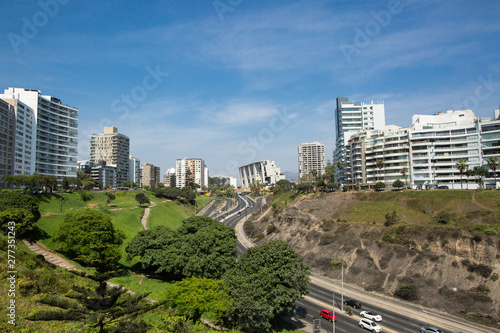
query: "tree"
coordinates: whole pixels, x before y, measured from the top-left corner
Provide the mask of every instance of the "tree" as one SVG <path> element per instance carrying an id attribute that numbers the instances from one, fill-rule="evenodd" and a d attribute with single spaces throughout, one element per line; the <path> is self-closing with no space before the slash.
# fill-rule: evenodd
<path id="1" fill-rule="evenodd" d="M 110 192 L 106 192 L 107 199 L 107 203 L 108 205 L 111 201 L 116 199 L 116 197 L 115 192 L 114 192 L 108 191 Z"/>
<path id="2" fill-rule="evenodd" d="M 250 185 L 251 192 L 256 196 L 260 194 L 261 189 L 265 187 L 265 183 L 263 183 L 258 180 L 254 180 Z"/>
<path id="3" fill-rule="evenodd" d="M 462 190 L 463 188 L 463 184 L 462 179 L 463 175 L 467 169 L 468 168 L 467 163 L 466 165 L 467 160 L 462 158 L 463 159 L 459 159 L 459 160 L 456 164 L 456 166 L 460 173 L 461 187 Z"/>
<path id="4" fill-rule="evenodd" d="M 379 170 L 379 175 L 381 175 L 380 171 L 382 171 L 380 170 L 384 167 L 384 163 L 383 160 L 379 159 L 377 160 L 376 161 L 376 165 Z"/>
<path id="5" fill-rule="evenodd" d="M 401 169 L 401 173 L 403 177 L 405 180 L 405 185 L 408 186 L 407 179 L 406 174 L 407 176 L 408 171 L 409 170 L 405 167 Z"/>
<path id="6" fill-rule="evenodd" d="M 132 181 L 130 180 L 126 180 L 128 181 L 123 182 L 122 186 L 125 187 L 131 188 L 135 188 L 139 186 L 138 185 Z"/>
<path id="7" fill-rule="evenodd" d="M 385 189 L 386 185 L 385 183 L 381 182 L 377 182 L 375 186 L 375 188 L 377 191 L 381 191 Z"/>
<path id="8" fill-rule="evenodd" d="M 230 318 L 233 322 L 243 330 L 264 331 L 269 331 L 271 325 L 270 321 L 275 317 L 295 310 L 295 302 L 308 293 L 308 288 L 310 271 L 308 266 L 302 263 L 302 259 L 287 242 L 279 240 L 273 240 L 263 245 L 250 248 L 241 257 L 236 266 L 225 274 L 223 280 L 229 287 L 229 294 L 233 302 L 233 307 Z"/>
<path id="9" fill-rule="evenodd" d="M 27 319 L 36 321 L 55 320 L 82 321 L 88 324 L 89 328 L 99 332 L 122 331 L 145 332 L 147 325 L 132 319 L 161 305 L 163 303 L 152 303 L 144 301 L 148 294 L 129 293 L 122 287 L 108 287 L 107 280 L 116 275 L 120 253 L 119 247 L 125 236 L 121 231 L 115 230 L 110 217 L 98 211 L 88 209 L 83 212 L 69 213 L 54 235 L 54 240 L 67 255 L 79 261 L 84 265 L 96 268 L 94 273 L 78 272 L 74 273 L 96 281 L 97 285 L 94 289 L 74 286 L 71 292 L 63 296 L 59 295 L 47 295 L 39 302 L 59 308 L 62 310 L 42 310 L 31 315 Z"/>
<path id="10" fill-rule="evenodd" d="M 400 298 L 404 300 L 411 301 L 418 300 L 420 297 L 419 292 L 417 286 L 412 283 L 400 283 L 394 293 L 395 296 Z"/>
<path id="11" fill-rule="evenodd" d="M 471 173 L 476 179 L 475 181 L 479 186 L 479 188 L 483 188 L 484 184 L 484 176 L 485 178 L 488 174 L 489 173 L 485 166 L 474 166 Z"/>
<path id="12" fill-rule="evenodd" d="M 339 170 L 340 178 L 339 180 L 342 179 L 342 173 L 343 167 L 344 169 L 343 163 L 344 162 L 341 161 L 337 162 L 337 169 Z M 340 181 L 339 184 L 339 188 L 342 188 L 342 185 Z"/>
<path id="13" fill-rule="evenodd" d="M 39 207 L 33 197 L 29 195 L 16 192 L 2 192 L 0 195 L 0 226 L 3 233 L 9 231 L 14 233 L 17 240 L 24 239 L 31 239 L 36 236 L 39 230 L 36 226 L 36 222 L 40 219 L 41 215 L 39 211 Z M 15 222 L 15 226 L 10 223 L 8 222 Z"/>
<path id="14" fill-rule="evenodd" d="M 171 274 L 211 278 L 219 278 L 229 269 L 235 265 L 237 252 L 237 241 L 234 230 L 230 227 L 207 217 L 196 216 L 185 220 L 177 232 L 162 226 L 140 232 L 129 244 L 126 249 L 129 259 L 140 256 L 142 268 L 152 273 L 164 276 Z"/>
<path id="15" fill-rule="evenodd" d="M 176 313 L 187 317 L 196 321 L 200 319 L 201 315 L 206 312 L 211 314 L 218 321 L 227 316 L 232 307 L 232 302 L 228 294 L 228 288 L 221 280 L 217 280 L 205 278 L 192 277 L 186 278 L 176 283 L 172 286 L 166 289 L 165 296 L 166 304 L 175 310 Z"/>
<path id="16" fill-rule="evenodd" d="M 142 192 L 136 194 L 135 199 L 139 204 L 139 206 L 142 206 L 144 204 L 148 204 L 150 203 L 150 199 Z"/>
<path id="17" fill-rule="evenodd" d="M 394 181 L 392 185 L 394 186 L 392 187 L 401 188 L 405 186 L 405 184 L 400 180 L 398 179 Z"/>
<path id="18" fill-rule="evenodd" d="M 488 158 L 487 163 L 488 167 L 493 171 L 494 178 L 495 180 L 495 185 L 494 187 L 496 190 L 497 186 L 497 180 L 496 171 L 497 167 L 499 164 L 499 162 L 496 157 L 491 156 L 491 157 Z"/>

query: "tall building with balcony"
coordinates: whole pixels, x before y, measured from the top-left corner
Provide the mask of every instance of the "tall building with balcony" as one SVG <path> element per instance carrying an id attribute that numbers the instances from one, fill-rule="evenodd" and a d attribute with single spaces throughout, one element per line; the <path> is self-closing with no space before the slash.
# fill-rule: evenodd
<path id="1" fill-rule="evenodd" d="M 129 180 L 138 185 L 142 183 L 141 176 L 142 178 L 141 168 L 141 164 L 139 159 L 134 157 L 131 155 L 129 155 L 129 169 L 128 180 Z"/>
<path id="2" fill-rule="evenodd" d="M 314 170 L 316 169 L 317 175 L 321 175 L 325 173 L 325 145 L 316 141 L 311 143 L 303 143 L 298 146 L 299 178 L 299 182 L 303 176 L 308 174 L 312 175 Z"/>
<path id="3" fill-rule="evenodd" d="M 100 161 L 105 161 L 107 165 L 116 165 L 117 169 L 117 175 L 116 186 L 121 187 L 124 182 L 128 180 L 129 176 L 129 161 L 130 141 L 128 137 L 122 134 L 118 133 L 117 128 L 113 127 L 104 127 L 104 133 L 100 134 L 92 134 L 90 142 L 90 162 L 97 163 Z"/>
<path id="4" fill-rule="evenodd" d="M 359 185 L 362 188 L 374 188 L 377 182 L 384 182 L 390 189 L 395 180 L 399 179 L 409 185 L 410 179 L 409 128 L 403 128 L 393 125 L 388 125 L 382 130 L 362 130 L 352 136 L 345 147 L 346 151 L 345 164 L 344 166 L 346 178 L 345 184 L 349 186 Z"/>
<path id="5" fill-rule="evenodd" d="M 7 186 L 3 182 L 3 177 L 6 175 L 10 175 L 14 174 L 14 161 L 16 122 L 15 110 L 13 106 L 0 98 L 0 185 L 3 187 Z"/>
<path id="6" fill-rule="evenodd" d="M 432 188 L 443 185 L 456 189 L 461 189 L 461 175 L 456 166 L 460 159 L 464 159 L 469 169 L 482 165 L 481 137 L 477 119 L 471 110 L 439 112 L 433 115 L 413 115 L 412 120 L 412 126 L 410 132 L 410 148 L 412 183 L 415 188 Z M 477 188 L 477 184 L 470 183 L 469 188 Z"/>
<path id="7" fill-rule="evenodd" d="M 385 123 L 385 109 L 383 103 L 375 103 L 367 104 L 360 102 L 350 102 L 348 98 L 344 97 L 338 97 L 336 101 L 335 119 L 336 137 L 336 147 L 333 155 L 335 171 L 335 179 L 343 183 L 347 182 L 346 170 L 336 167 L 340 164 L 345 165 L 345 147 L 352 135 L 363 129 L 370 130 L 383 130 Z"/>
<path id="8" fill-rule="evenodd" d="M 481 147 L 482 151 L 483 165 L 487 167 L 487 163 L 488 159 L 493 158 L 500 162 L 500 106 L 499 109 L 494 111 L 494 116 L 491 118 L 481 118 L 478 123 L 481 136 Z M 498 174 L 500 169 L 500 165 L 495 172 L 497 177 L 494 176 L 493 172 L 486 178 L 485 183 L 486 187 L 491 188 L 498 188 L 499 179 Z"/>
<path id="9" fill-rule="evenodd" d="M 152 164 L 146 163 L 145 163 L 142 168 L 142 185 L 145 186 L 151 187 L 155 186 L 161 182 L 160 169 L 160 167 L 158 167 Z"/>
<path id="10" fill-rule="evenodd" d="M 0 96 L 16 108 L 16 138 L 19 138 L 16 148 L 17 154 L 23 155 L 22 162 L 15 162 L 16 173 L 31 174 L 36 172 L 42 175 L 55 176 L 60 183 L 63 177 L 76 177 L 76 172 L 78 137 L 78 109 L 62 104 L 61 100 L 52 96 L 42 95 L 41 91 L 21 88 L 8 88 Z"/>
<path id="11" fill-rule="evenodd" d="M 258 181 L 265 184 L 266 188 L 274 184 L 280 180 L 285 178 L 285 176 L 281 174 L 280 169 L 276 165 L 274 161 L 262 160 L 245 165 L 239 167 L 240 184 L 243 190 L 249 190 L 252 183 Z"/>
<path id="12" fill-rule="evenodd" d="M 202 188 L 208 185 L 208 170 L 205 165 L 204 160 L 199 158 L 185 158 L 181 159 L 176 159 L 176 168 L 175 172 L 176 178 L 176 187 L 181 188 L 194 184 L 198 184 Z"/>
<path id="13" fill-rule="evenodd" d="M 176 172 L 175 168 L 169 168 L 163 177 L 163 184 L 168 187 L 176 187 Z"/>

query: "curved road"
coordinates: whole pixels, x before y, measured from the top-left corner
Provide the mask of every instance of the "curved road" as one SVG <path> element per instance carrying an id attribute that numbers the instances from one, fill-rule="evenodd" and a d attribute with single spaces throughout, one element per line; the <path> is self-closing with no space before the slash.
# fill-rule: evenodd
<path id="1" fill-rule="evenodd" d="M 448 315 L 439 313 L 435 310 L 427 310 L 422 307 L 404 303 L 390 298 L 369 293 L 363 290 L 357 290 L 344 285 L 344 300 L 354 298 L 362 303 L 362 309 L 353 309 L 353 317 L 341 313 L 341 302 L 340 285 L 335 282 L 328 282 L 323 279 L 312 276 L 309 288 L 309 294 L 300 301 L 296 302 L 297 311 L 292 320 L 300 328 L 312 333 L 313 318 L 319 318 L 320 309 L 332 309 L 333 294 L 335 294 L 335 313 L 338 318 L 335 328 L 335 332 L 348 333 L 363 333 L 370 332 L 359 327 L 360 311 L 369 310 L 380 314 L 383 319 L 379 324 L 383 332 L 392 333 L 396 332 L 407 333 L 418 333 L 420 327 L 425 326 L 438 327 L 446 333 L 450 333 L 454 330 L 475 333 L 500 332 L 491 328 L 477 327 L 472 323 L 466 322 L 459 318 L 452 318 Z M 222 222 L 235 229 L 237 225 L 249 215 L 260 207 L 262 199 L 254 200 L 245 196 L 237 195 L 237 206 L 226 212 L 226 217 Z M 332 323 L 321 318 L 321 332 L 332 332 Z M 247 249 L 238 239 L 238 254 L 245 253 Z"/>

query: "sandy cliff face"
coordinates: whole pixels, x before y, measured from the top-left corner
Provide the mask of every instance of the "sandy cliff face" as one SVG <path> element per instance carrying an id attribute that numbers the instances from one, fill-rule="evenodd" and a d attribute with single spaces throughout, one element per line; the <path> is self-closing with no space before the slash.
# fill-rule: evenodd
<path id="1" fill-rule="evenodd" d="M 344 268 L 344 282 L 355 284 L 368 290 L 392 295 L 400 283 L 411 282 L 417 286 L 421 296 L 420 304 L 456 314 L 471 312 L 487 314 L 495 318 L 500 318 L 500 281 L 495 281 L 495 274 L 500 274 L 500 241 L 497 237 L 474 234 L 468 232 L 425 225 L 399 224 L 389 227 L 374 222 L 338 221 L 339 210 L 347 209 L 352 201 L 353 197 L 348 194 L 334 198 L 335 202 L 319 196 L 302 198 L 288 205 L 283 211 L 253 223 L 256 228 L 251 234 L 255 239 L 260 232 L 266 236 L 256 243 L 260 244 L 275 239 L 280 239 L 288 241 L 311 267 L 313 272 L 335 279 L 340 278 L 340 269 L 332 269 L 331 258 L 341 258 L 352 249 L 354 251 L 343 258 L 347 264 Z"/>

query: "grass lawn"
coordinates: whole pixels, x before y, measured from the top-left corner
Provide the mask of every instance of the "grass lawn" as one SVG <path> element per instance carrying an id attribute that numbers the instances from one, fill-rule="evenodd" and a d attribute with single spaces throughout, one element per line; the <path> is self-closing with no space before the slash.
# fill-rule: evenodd
<path id="1" fill-rule="evenodd" d="M 173 229 L 174 230 L 178 229 L 181 225 L 183 220 L 191 216 L 193 216 L 194 210 L 192 206 L 188 206 L 182 205 L 177 201 L 170 201 L 166 202 L 162 202 L 151 208 L 147 223 L 148 230 L 158 226 L 163 225 Z"/>

